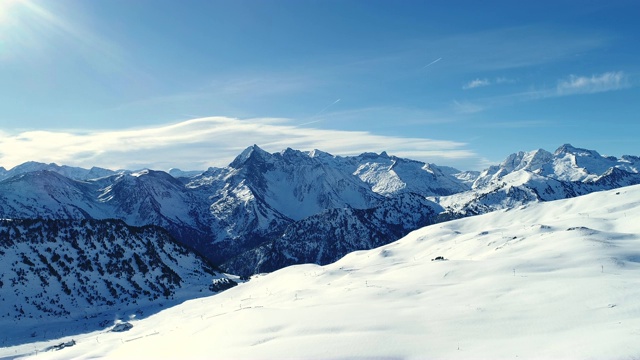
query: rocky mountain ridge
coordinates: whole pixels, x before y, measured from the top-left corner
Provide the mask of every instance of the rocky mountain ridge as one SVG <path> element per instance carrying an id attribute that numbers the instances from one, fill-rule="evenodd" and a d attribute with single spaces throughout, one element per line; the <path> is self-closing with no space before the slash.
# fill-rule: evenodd
<path id="1" fill-rule="evenodd" d="M 438 221 L 518 206 L 534 201 L 545 201 L 576 196 L 595 191 L 640 183 L 638 156 L 604 157 L 595 151 L 578 148 L 565 144 L 552 153 L 542 150 L 511 154 L 505 161 L 482 172 L 465 172 L 381 153 L 366 153 L 356 156 L 340 157 L 317 150 L 305 152 L 288 148 L 280 152 L 268 153 L 256 145 L 248 147 L 227 167 L 195 172 L 174 171 L 175 176 L 155 170 L 128 171 L 90 170 L 34 163 L 25 164 L 0 174 L 0 217 L 19 219 L 120 219 L 132 226 L 156 225 L 165 229 L 181 243 L 196 250 L 210 260 L 238 274 L 246 275 L 303 262 L 329 263 L 352 251 L 370 248 L 392 241 L 418 228 Z"/>
<path id="2" fill-rule="evenodd" d="M 117 314 L 144 314 L 144 310 L 161 303 L 173 303 L 223 290 L 213 286 L 223 278 L 231 284 L 236 283 L 204 258 L 178 243 L 162 228 L 155 226 L 132 227 L 119 220 L 57 220 L 33 219 L 11 220 L 0 220 L 0 255 L 3 265 L 0 274 L 0 326 L 4 327 L 13 322 L 20 322 L 20 328 L 30 327 L 34 330 L 39 322 L 58 322 L 81 323 L 84 327 L 97 329 L 112 324 Z"/>
<path id="3" fill-rule="evenodd" d="M 474 182 L 471 190 L 448 196 L 431 199 L 437 202 L 447 210 L 448 217 L 460 217 L 520 206 L 530 202 L 548 201 L 574 197 L 597 191 L 607 190 L 640 183 L 640 157 L 625 155 L 619 159 L 612 156 L 602 156 L 596 151 L 573 147 L 569 144 L 564 144 L 553 153 L 540 149 L 528 152 L 520 152 L 509 155 L 500 165 L 490 167 L 482 172 Z"/>

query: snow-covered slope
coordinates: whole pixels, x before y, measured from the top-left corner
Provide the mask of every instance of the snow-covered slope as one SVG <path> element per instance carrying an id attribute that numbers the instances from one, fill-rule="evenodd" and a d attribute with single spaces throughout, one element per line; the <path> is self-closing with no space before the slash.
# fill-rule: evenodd
<path id="1" fill-rule="evenodd" d="M 108 186 L 101 185 L 96 198 L 108 212 L 123 220 L 128 224 L 138 226 L 152 224 L 161 226 L 173 233 L 178 233 L 172 229 L 178 227 L 197 229 L 199 218 L 193 214 L 201 204 L 195 196 L 185 189 L 181 182 L 165 172 L 149 170 L 145 170 L 128 174 L 121 174 L 110 177 Z"/>
<path id="2" fill-rule="evenodd" d="M 640 224 L 634 220 L 640 218 L 640 185 L 563 200 L 535 204 L 434 225 L 417 230 L 399 241 L 371 250 L 352 253 L 330 266 L 302 265 L 289 267 L 264 276 L 256 276 L 248 282 L 215 296 L 186 302 L 144 319 L 131 321 L 132 327 L 128 332 L 90 332 L 47 342 L 35 342 L 25 346 L 0 349 L 0 356 L 24 355 L 39 359 L 140 358 L 339 358 L 554 359 L 630 359 L 640 357 L 640 301 Z M 57 351 L 40 352 L 64 343 L 74 345 Z"/>
<path id="3" fill-rule="evenodd" d="M 96 199 L 96 189 L 86 182 L 68 178 L 56 172 L 44 170 L 22 173 L 4 180 L 0 181 L 0 218 L 36 218 L 59 219 L 104 218 L 113 217 Z"/>
<path id="4" fill-rule="evenodd" d="M 66 332 L 80 324 L 86 329 L 98 329 L 100 323 L 107 319 L 107 324 L 112 324 L 114 315 L 122 311 L 140 311 L 163 302 L 172 303 L 209 293 L 212 280 L 226 277 L 218 273 L 207 261 L 175 242 L 166 231 L 158 227 L 131 227 L 119 220 L 0 220 L 0 255 L 2 259 L 2 269 L 0 275 L 0 331 L 6 343 L 24 342 L 30 337 L 45 338 L 54 336 L 41 331 L 39 324 L 65 324 Z"/>

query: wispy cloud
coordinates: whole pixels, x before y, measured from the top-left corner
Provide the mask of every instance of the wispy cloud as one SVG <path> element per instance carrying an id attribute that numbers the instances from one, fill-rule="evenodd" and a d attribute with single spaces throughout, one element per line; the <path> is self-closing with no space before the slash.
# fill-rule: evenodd
<path id="1" fill-rule="evenodd" d="M 468 90 L 466 89 L 470 89 L 487 86 L 491 85 L 491 82 L 487 79 L 481 79 L 477 78 L 477 79 L 471 81 L 463 85 L 463 89 Z"/>
<path id="2" fill-rule="evenodd" d="M 499 77 L 492 80 L 487 78 L 482 78 L 484 79 L 477 78 L 468 82 L 461 87 L 465 90 L 494 85 L 507 84 L 512 84 L 516 82 L 514 79 L 510 79 L 505 77 Z"/>
<path id="3" fill-rule="evenodd" d="M 631 87 L 628 77 L 623 71 L 617 71 L 585 76 L 570 75 L 562 79 L 558 79 L 555 87 L 538 87 L 532 86 L 529 90 L 495 96 L 478 98 L 473 101 L 452 101 L 452 107 L 456 112 L 464 114 L 477 113 L 492 108 L 508 106 L 517 103 L 542 100 L 552 98 L 597 93 L 620 90 Z M 474 84 L 474 82 L 468 83 L 474 86 L 489 86 L 490 84 L 507 83 L 514 83 L 517 81 L 504 78 L 497 78 L 493 81 L 490 81 L 485 85 Z M 479 80 L 479 82 L 484 82 L 484 80 Z"/>
<path id="4" fill-rule="evenodd" d="M 611 91 L 622 89 L 629 86 L 626 75 L 621 71 L 616 72 L 605 72 L 607 73 L 593 75 L 589 77 L 572 75 L 565 79 L 559 80 L 556 89 L 558 95 L 584 94 Z"/>
<path id="5" fill-rule="evenodd" d="M 454 100 L 452 103 L 453 108 L 456 112 L 464 114 L 468 114 L 477 113 L 482 111 L 485 110 L 485 106 L 478 103 L 474 103 L 469 101 L 460 101 Z"/>
<path id="6" fill-rule="evenodd" d="M 471 126 L 479 128 L 493 128 L 510 129 L 533 128 L 546 127 L 551 126 L 558 127 L 558 123 L 546 120 L 516 120 L 514 121 L 485 122 L 479 122 Z"/>
<path id="7" fill-rule="evenodd" d="M 461 162 L 470 163 L 479 159 L 475 153 L 467 149 L 465 143 L 452 141 L 379 135 L 364 131 L 346 131 L 296 127 L 291 120 L 283 119 L 239 119 L 223 117 L 211 117 L 190 120 L 170 125 L 115 131 L 28 131 L 16 134 L 0 133 L 0 164 L 8 168 L 30 160 L 87 167 L 98 166 L 115 169 L 120 168 L 132 169 L 146 167 L 165 170 L 174 167 L 186 169 L 204 169 L 210 166 L 225 166 L 247 146 L 255 143 L 269 151 L 279 151 L 288 147 L 304 150 L 319 149 L 338 155 L 352 155 L 370 151 L 387 151 L 393 154 L 441 164 L 454 165 Z"/>
<path id="8" fill-rule="evenodd" d="M 587 76 L 570 75 L 566 78 L 558 79 L 556 87 L 552 88 L 547 87 L 510 95 L 508 96 L 513 99 L 521 101 L 576 95 L 597 93 L 620 90 L 630 87 L 627 75 L 622 71 L 616 71 L 614 72 L 609 72 Z"/>
<path id="9" fill-rule="evenodd" d="M 292 68 L 289 72 L 271 73 L 260 73 L 236 75 L 227 75 L 223 77 L 219 76 L 205 87 L 205 90 L 221 95 L 263 96 L 267 95 L 288 94 L 303 91 L 311 86 L 318 86 L 324 82 L 306 71 L 306 73 Z"/>

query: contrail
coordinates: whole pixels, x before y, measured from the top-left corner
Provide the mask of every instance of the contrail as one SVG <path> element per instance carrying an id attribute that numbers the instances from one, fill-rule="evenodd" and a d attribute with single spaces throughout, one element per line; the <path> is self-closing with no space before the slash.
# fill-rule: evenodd
<path id="1" fill-rule="evenodd" d="M 434 64 L 440 61 L 441 59 L 442 61 L 442 57 L 439 58 L 426 65 L 421 68 L 421 70 Z"/>
<path id="2" fill-rule="evenodd" d="M 320 120 L 313 120 L 315 121 L 311 121 L 300 124 L 295 126 L 296 128 L 315 123 L 322 121 Z"/>
<path id="3" fill-rule="evenodd" d="M 337 100 L 327 106 L 311 117 L 312 118 L 316 117 L 324 112 L 329 108 L 339 102 L 342 99 L 337 99 Z"/>
<path id="4" fill-rule="evenodd" d="M 325 111 L 330 107 L 334 105 L 340 101 L 342 99 L 338 99 L 332 103 L 324 108 L 319 112 L 315 115 L 313 116 L 317 116 Z"/>
<path id="5" fill-rule="evenodd" d="M 331 107 L 341 101 L 341 99 L 337 99 L 332 103 L 327 106 L 314 115 L 309 118 L 311 119 L 315 118 L 317 117 Z M 306 122 L 298 125 L 298 127 L 314 123 L 321 121 L 322 120 L 314 120 L 312 121 Z"/>

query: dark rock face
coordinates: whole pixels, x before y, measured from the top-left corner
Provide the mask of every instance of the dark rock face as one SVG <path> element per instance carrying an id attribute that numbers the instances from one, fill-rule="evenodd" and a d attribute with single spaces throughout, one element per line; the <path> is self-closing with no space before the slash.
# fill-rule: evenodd
<path id="1" fill-rule="evenodd" d="M 349 252 L 374 248 L 394 241 L 404 236 L 411 231 L 435 222 L 437 215 L 442 209 L 437 205 L 416 194 L 404 194 L 394 198 L 388 199 L 375 208 L 365 209 L 344 208 L 327 210 L 289 225 L 279 237 L 223 263 L 223 267 L 230 272 L 245 276 L 257 273 L 273 271 L 289 265 L 306 263 L 327 264 L 337 260 Z M 249 268 L 247 264 L 255 264 Z"/>
<path id="2" fill-rule="evenodd" d="M 80 311 L 84 317 L 95 315 L 107 308 L 141 306 L 163 299 L 171 299 L 184 288 L 198 288 L 206 291 L 213 278 L 224 277 L 206 260 L 179 244 L 164 230 L 156 226 L 132 227 L 119 220 L 55 220 L 34 219 L 30 220 L 0 220 L 0 251 L 5 267 L 0 276 L 0 301 L 5 312 L 0 316 L 4 318 L 11 317 L 17 320 L 77 317 Z"/>

